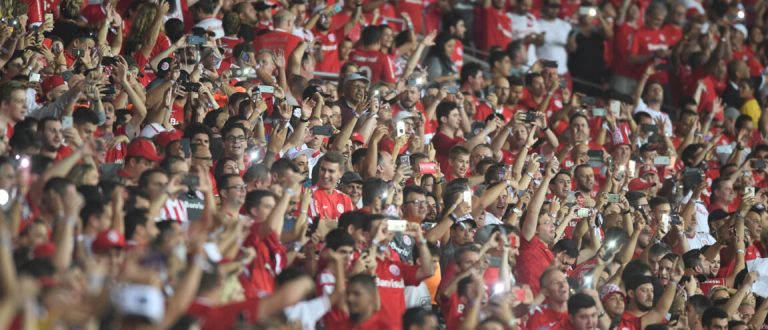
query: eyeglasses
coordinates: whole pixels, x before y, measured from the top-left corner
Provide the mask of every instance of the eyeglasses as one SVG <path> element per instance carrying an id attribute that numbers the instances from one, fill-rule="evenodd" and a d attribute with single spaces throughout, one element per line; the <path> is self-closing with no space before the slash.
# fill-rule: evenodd
<path id="1" fill-rule="evenodd" d="M 240 191 L 245 191 L 247 186 L 248 185 L 242 184 L 238 185 L 229 186 L 223 189 L 236 189 Z"/>
<path id="2" fill-rule="evenodd" d="M 192 157 L 196 160 L 207 161 L 211 161 L 214 159 L 211 157 Z"/>
<path id="3" fill-rule="evenodd" d="M 411 201 L 406 201 L 405 204 L 413 204 L 416 206 L 424 206 L 428 205 L 428 202 L 425 200 L 413 200 Z"/>
<path id="4" fill-rule="evenodd" d="M 246 140 L 246 138 L 244 135 L 240 135 L 238 136 L 228 136 L 226 139 L 226 141 L 231 142 L 242 142 Z"/>

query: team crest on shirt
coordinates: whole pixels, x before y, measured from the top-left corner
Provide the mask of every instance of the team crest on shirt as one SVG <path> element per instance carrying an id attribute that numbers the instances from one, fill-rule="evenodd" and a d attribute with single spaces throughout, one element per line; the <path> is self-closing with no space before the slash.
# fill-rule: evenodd
<path id="1" fill-rule="evenodd" d="M 403 242 L 405 245 L 409 245 L 409 247 L 412 243 L 412 241 L 410 237 L 406 235 L 404 235 L 403 238 Z"/>
<path id="2" fill-rule="evenodd" d="M 336 39 L 335 34 L 331 33 L 329 34 L 328 35 L 328 40 L 331 42 L 335 42 Z"/>
<path id="3" fill-rule="evenodd" d="M 337 204 L 336 208 L 339 213 L 343 213 L 344 212 L 344 208 L 343 204 Z"/>
<path id="4" fill-rule="evenodd" d="M 168 70 L 170 67 L 169 63 L 168 62 L 164 62 L 160 64 L 160 69 L 164 71 Z"/>
<path id="5" fill-rule="evenodd" d="M 389 270 L 391 274 L 395 276 L 399 276 L 400 274 L 400 270 L 398 266 L 393 264 L 389 266 Z"/>
<path id="6" fill-rule="evenodd" d="M 563 107 L 563 104 L 561 100 L 554 100 L 554 103 L 556 107 L 561 108 Z"/>

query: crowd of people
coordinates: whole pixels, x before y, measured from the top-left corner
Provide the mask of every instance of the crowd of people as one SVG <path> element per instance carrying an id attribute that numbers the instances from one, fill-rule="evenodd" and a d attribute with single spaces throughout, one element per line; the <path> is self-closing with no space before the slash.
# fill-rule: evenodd
<path id="1" fill-rule="evenodd" d="M 554 330 L 768 329 L 768 113 L 768 46 L 765 36 L 767 2 L 758 0 L 488 0 L 476 1 L 436 0 L 0 0 L 0 329 L 413 329 Z"/>

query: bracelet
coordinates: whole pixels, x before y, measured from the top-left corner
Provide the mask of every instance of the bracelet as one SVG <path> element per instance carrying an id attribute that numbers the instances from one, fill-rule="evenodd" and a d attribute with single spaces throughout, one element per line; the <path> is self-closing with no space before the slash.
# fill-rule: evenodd
<path id="1" fill-rule="evenodd" d="M 423 245 L 427 245 L 428 242 L 426 238 L 422 237 L 421 237 L 419 241 L 419 243 L 421 243 Z"/>
<path id="2" fill-rule="evenodd" d="M 736 252 L 738 254 L 745 254 L 745 250 L 743 249 L 737 249 Z"/>

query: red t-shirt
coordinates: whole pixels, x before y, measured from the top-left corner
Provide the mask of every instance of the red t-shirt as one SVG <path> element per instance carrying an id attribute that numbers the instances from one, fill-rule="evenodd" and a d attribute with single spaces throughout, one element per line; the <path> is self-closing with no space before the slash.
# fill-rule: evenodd
<path id="1" fill-rule="evenodd" d="M 412 19 L 413 29 L 417 34 L 422 34 L 426 31 L 423 30 L 423 20 L 424 12 L 426 5 L 427 1 L 421 0 L 404 0 L 395 2 L 395 9 L 400 13 L 405 13 L 409 14 Z"/>
<path id="2" fill-rule="evenodd" d="M 522 237 L 520 247 L 520 254 L 518 257 L 518 265 L 526 265 L 526 267 L 517 267 L 517 280 L 521 283 L 529 285 L 534 295 L 538 293 L 540 289 L 539 284 L 539 279 L 544 270 L 550 266 L 554 260 L 554 256 L 550 249 L 535 235 L 529 242 Z"/>
<path id="3" fill-rule="evenodd" d="M 334 307 L 326 316 L 324 320 L 327 329 L 342 330 L 380 330 L 393 329 L 391 323 L 392 320 L 388 320 L 386 315 L 381 310 L 373 314 L 370 318 L 358 325 L 354 325 L 352 321 L 349 319 L 349 315 L 341 310 Z M 383 307 L 389 302 L 384 301 L 383 296 L 381 300 Z M 400 317 L 398 317 L 398 322 L 402 322 Z M 400 329 L 401 326 L 395 327 Z"/>
<path id="4" fill-rule="evenodd" d="M 548 308 L 547 305 L 542 305 L 533 312 L 527 322 L 527 329 L 546 330 L 559 330 L 565 328 L 569 321 L 567 312 L 558 312 Z"/>
<path id="5" fill-rule="evenodd" d="M 434 136 L 431 141 L 436 151 L 436 156 L 437 160 L 440 164 L 442 173 L 451 173 L 450 168 L 448 163 L 449 157 L 449 152 L 452 147 L 456 145 L 465 141 L 463 137 L 458 136 L 454 138 L 451 138 L 441 132 L 437 132 Z"/>
<path id="6" fill-rule="evenodd" d="M 348 212 L 354 210 L 350 197 L 340 191 L 335 189 L 329 194 L 325 189 L 321 189 L 316 186 L 313 187 L 312 202 L 310 205 L 309 215 L 314 218 L 318 216 L 322 218 L 327 218 L 333 220 L 337 220 L 342 213 Z"/>
<path id="7" fill-rule="evenodd" d="M 203 330 L 229 329 L 233 328 L 237 325 L 238 319 L 242 314 L 249 323 L 254 323 L 258 321 L 258 308 L 260 299 L 257 297 L 252 297 L 240 302 L 226 304 L 215 306 L 211 305 L 199 298 L 192 303 L 189 308 L 188 313 L 199 320 Z"/>
<path id="8" fill-rule="evenodd" d="M 631 54 L 640 55 L 648 54 L 658 50 L 666 50 L 670 48 L 670 42 L 661 29 L 655 29 L 641 28 L 635 33 L 632 44 Z M 664 84 L 668 81 L 668 77 L 666 71 L 659 71 L 649 79 L 654 80 Z M 654 61 L 647 61 L 649 62 L 639 64 L 637 67 L 634 78 L 639 79 L 648 65 L 652 65 Z"/>
<path id="9" fill-rule="evenodd" d="M 320 44 L 320 48 L 322 56 L 321 60 L 317 62 L 316 70 L 322 72 L 338 73 L 341 68 L 341 61 L 339 58 L 338 47 L 343 37 L 342 35 L 343 31 L 336 32 L 332 30 L 325 34 L 316 30 L 313 31 L 315 37 L 315 41 Z"/>
<path id="10" fill-rule="evenodd" d="M 461 325 L 463 321 L 464 314 L 466 307 L 462 301 L 461 301 L 456 292 L 455 292 L 448 298 L 442 300 L 440 305 L 446 324 L 446 330 L 451 330 L 458 329 Z"/>
<path id="11" fill-rule="evenodd" d="M 499 10 L 491 6 L 487 7 L 477 7 L 475 14 L 475 37 L 480 49 L 487 50 L 494 46 L 498 46 L 506 49 L 507 45 L 513 41 L 512 22 L 510 18 L 506 13 L 504 9 Z"/>
<path id="12" fill-rule="evenodd" d="M 619 324 L 617 329 L 624 330 L 642 330 L 642 323 L 641 318 L 633 315 L 627 312 L 625 312 L 622 316 Z"/>
<path id="13" fill-rule="evenodd" d="M 249 234 L 241 246 L 246 247 L 253 247 L 256 251 L 256 256 L 249 267 L 249 273 L 241 275 L 240 281 L 245 292 L 246 297 L 254 297 L 264 293 L 272 293 L 274 289 L 274 277 L 281 272 L 286 265 L 287 256 L 286 251 L 275 232 L 270 232 L 265 238 L 261 238 L 259 234 L 259 229 L 261 224 L 255 223 L 251 226 Z"/>
<path id="14" fill-rule="evenodd" d="M 615 32 L 613 40 L 613 53 L 611 65 L 611 69 L 616 73 L 628 77 L 633 77 L 637 75 L 633 67 L 628 63 L 628 59 L 632 46 L 632 40 L 637 29 L 626 23 L 614 28 Z"/>
<path id="15" fill-rule="evenodd" d="M 463 44 L 459 39 L 454 39 L 455 41 L 455 46 L 453 51 L 450 55 L 450 60 L 453 61 L 453 62 L 455 66 L 456 72 L 460 72 L 463 65 L 463 53 L 464 49 Z"/>
<path id="16" fill-rule="evenodd" d="M 265 49 L 278 50 L 284 50 L 287 59 L 293 52 L 300 42 L 302 42 L 302 38 L 285 31 L 278 30 L 274 30 L 255 37 L 253 44 L 257 50 Z"/>
<path id="17" fill-rule="evenodd" d="M 394 73 L 394 69 L 391 61 L 389 57 L 380 51 L 371 50 L 355 49 L 350 53 L 349 61 L 356 64 L 359 68 L 359 72 L 370 79 L 371 84 L 380 81 L 384 81 L 390 83 L 395 83 L 396 79 Z"/>
<path id="18" fill-rule="evenodd" d="M 402 316 L 406 309 L 404 292 L 405 286 L 417 286 L 420 282 L 415 275 L 420 267 L 401 262 L 395 250 L 390 249 L 390 257 L 383 259 L 377 258 L 376 276 L 378 281 L 376 281 L 381 302 L 381 309 L 379 312 L 383 317 L 388 329 L 400 329 L 402 326 Z M 326 325 L 328 329 L 337 329 L 327 324 Z M 352 264 L 357 261 L 353 259 Z"/>

